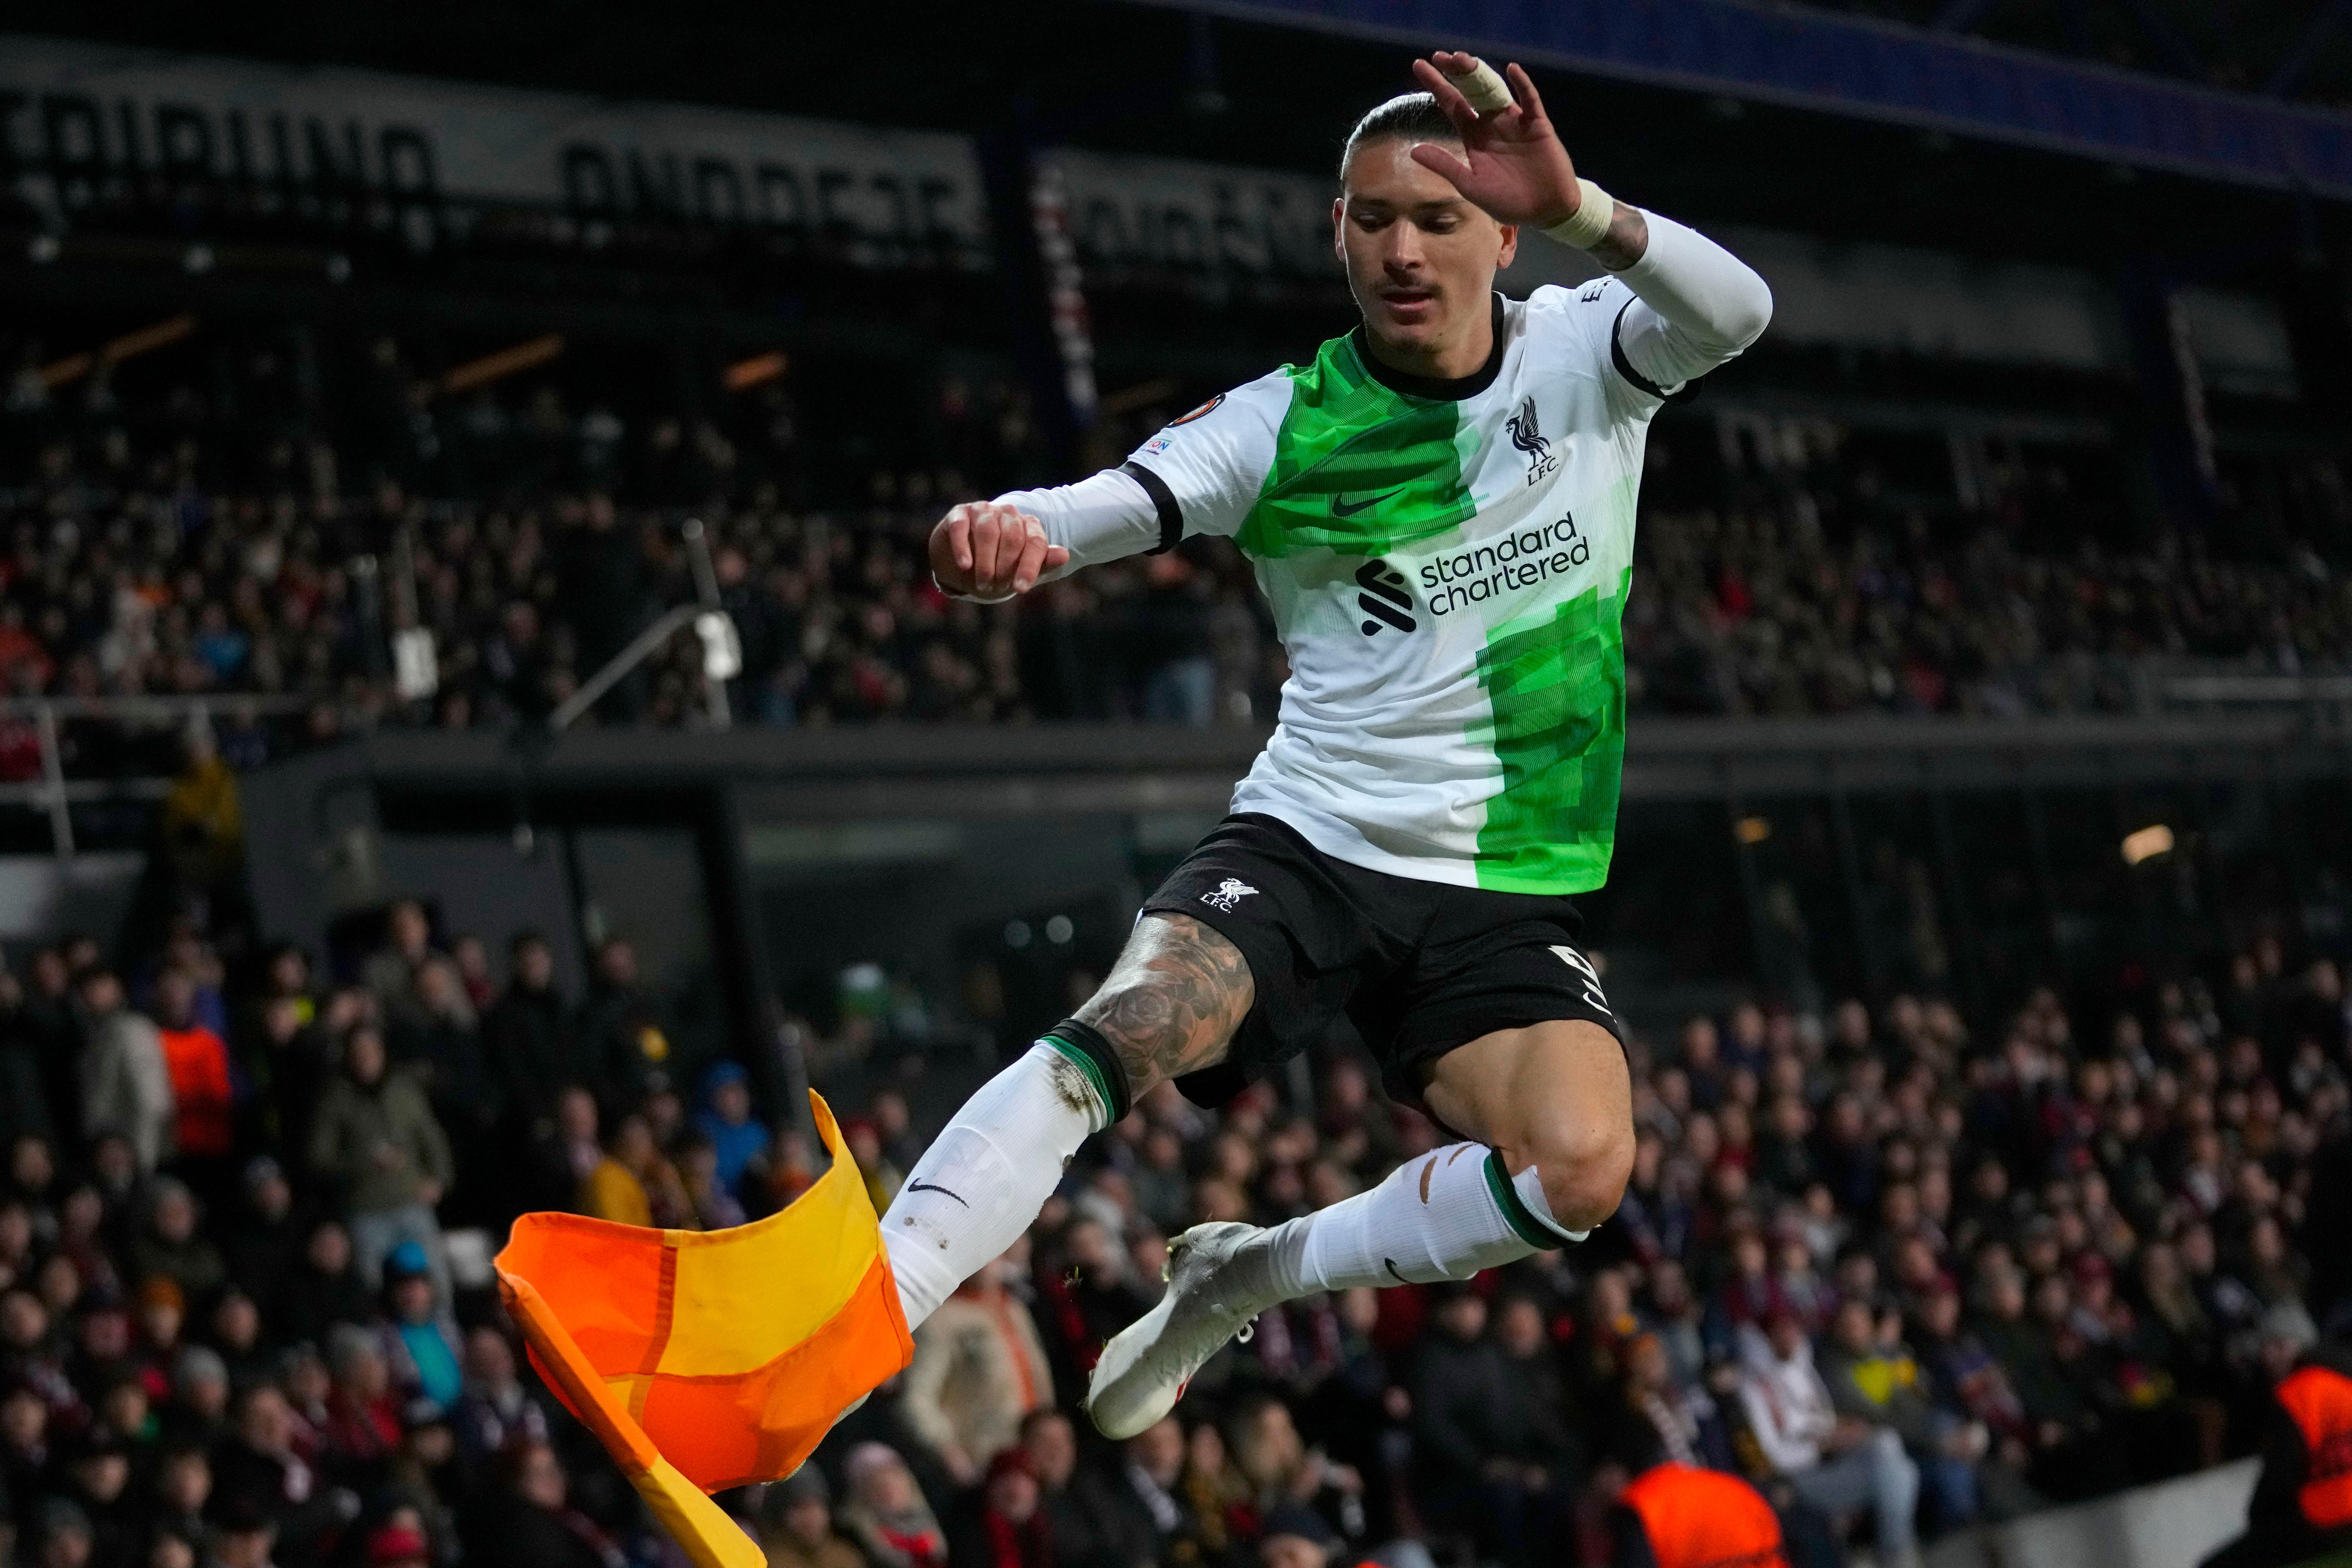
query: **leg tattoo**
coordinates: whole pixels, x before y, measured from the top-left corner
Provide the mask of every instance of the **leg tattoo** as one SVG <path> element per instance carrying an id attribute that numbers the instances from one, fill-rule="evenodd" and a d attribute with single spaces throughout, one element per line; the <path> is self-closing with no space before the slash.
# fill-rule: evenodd
<path id="1" fill-rule="evenodd" d="M 1254 982 L 1244 957 L 1230 941 L 1199 921 L 1181 915 L 1149 915 L 1139 923 L 1107 982 L 1075 1016 L 1110 1040 L 1126 1072 L 1131 1095 L 1139 1097 L 1161 1080 L 1212 1065 L 1219 1058 L 1254 1002 Z"/>

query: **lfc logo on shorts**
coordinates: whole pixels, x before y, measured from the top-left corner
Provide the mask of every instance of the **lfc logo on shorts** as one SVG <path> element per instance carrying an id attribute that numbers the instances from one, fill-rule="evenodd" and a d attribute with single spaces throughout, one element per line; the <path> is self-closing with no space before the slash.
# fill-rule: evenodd
<path id="1" fill-rule="evenodd" d="M 1233 912 L 1241 899 L 1256 894 L 1258 890 L 1237 879 L 1226 878 L 1216 889 L 1202 894 L 1200 901 L 1224 912 Z"/>

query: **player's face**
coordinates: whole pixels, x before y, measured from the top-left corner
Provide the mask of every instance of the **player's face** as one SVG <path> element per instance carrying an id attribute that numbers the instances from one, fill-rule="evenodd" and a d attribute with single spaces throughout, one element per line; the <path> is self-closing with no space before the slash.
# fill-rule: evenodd
<path id="1" fill-rule="evenodd" d="M 1345 168 L 1342 196 L 1334 205 L 1335 243 L 1369 331 L 1384 344 L 1415 360 L 1435 358 L 1478 338 L 1488 315 L 1494 276 L 1514 255 L 1517 234 L 1464 198 L 1445 178 L 1412 160 L 1412 141 L 1392 138 L 1359 147 Z"/>

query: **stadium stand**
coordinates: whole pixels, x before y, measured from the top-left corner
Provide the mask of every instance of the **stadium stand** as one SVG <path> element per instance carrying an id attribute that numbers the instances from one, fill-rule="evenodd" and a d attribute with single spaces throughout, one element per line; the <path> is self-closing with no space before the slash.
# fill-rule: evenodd
<path id="1" fill-rule="evenodd" d="M 1292 1303 L 1210 1366 L 1174 1420 L 1117 1450 L 1078 1440 L 1075 1401 L 1097 1346 L 1151 1300 L 1167 1236 L 1202 1218 L 1281 1219 L 1355 1191 L 1436 1142 L 1430 1124 L 1376 1098 L 1358 1058 L 1319 1062 L 1311 1102 L 1285 1104 L 1268 1085 L 1214 1115 L 1162 1090 L 1083 1156 L 1029 1237 L 919 1334 L 914 1368 L 835 1433 L 811 1472 L 756 1506 L 774 1562 L 941 1563 L 943 1544 L 1011 1538 L 1064 1565 L 1240 1561 L 1283 1511 L 1303 1507 L 1358 1554 L 1408 1536 L 1515 1564 L 1554 1561 L 1558 1542 L 1599 1539 L 1588 1483 L 1665 1453 L 1748 1473 L 1823 1542 L 1861 1514 L 1885 1552 L 1927 1534 L 2210 1464 L 2256 1441 L 2269 1384 L 2309 1341 L 2344 1260 L 2306 1250 L 2341 1199 L 2347 1013 L 2339 969 L 2267 942 L 2234 958 L 2226 977 L 2164 985 L 2148 1010 L 2083 1016 L 2046 992 L 1990 1021 L 1909 994 L 1802 1016 L 1746 1001 L 1634 1047 L 1641 1150 L 1624 1211 L 1593 1241 L 1455 1289 L 1415 1287 Z M 43 1564 L 232 1561 L 240 1531 L 273 1531 L 278 1563 L 646 1561 L 654 1538 L 595 1445 L 530 1382 L 481 1281 L 452 1291 L 439 1224 L 492 1225 L 539 1205 L 689 1229 L 767 1213 L 809 1180 L 806 1145 L 771 1136 L 731 1064 L 673 1082 L 643 1041 L 663 1026 L 612 952 L 583 997 L 554 993 L 543 942 L 523 934 L 503 975 L 473 933 L 437 931 L 403 904 L 382 947 L 345 981 L 282 949 L 233 966 L 192 930 L 113 966 L 87 938 L 33 952 L 5 986 L 6 1191 L 0 1203 L 0 1456 L 21 1551 Z M 813 1052 L 878 1207 L 924 1144 L 887 1034 Z"/>
<path id="2" fill-rule="evenodd" d="M 1268 722 L 1278 702 L 1279 653 L 1244 561 L 1220 542 L 1195 542 L 1178 556 L 1095 570 L 1013 610 L 953 605 L 931 587 L 920 552 L 944 506 L 1013 484 L 1044 462 L 1024 394 L 1004 382 L 920 388 L 939 463 L 876 469 L 826 498 L 802 483 L 795 397 L 782 385 L 730 427 L 656 412 L 628 420 L 552 378 L 518 396 L 488 390 L 438 407 L 388 338 L 371 351 L 382 404 L 427 407 L 386 427 L 290 437 L 249 414 L 289 371 L 265 348 L 246 354 L 236 418 L 212 417 L 189 383 L 163 381 L 151 405 L 125 407 L 105 384 L 49 390 L 27 345 L 7 417 L 11 543 L 0 654 L 16 696 L 248 693 L 300 697 L 311 712 L 284 727 L 320 736 L 383 723 L 466 728 L 542 718 L 661 609 L 694 593 L 677 525 L 690 510 L 709 518 L 722 598 L 745 643 L 732 704 L 744 720 L 774 725 L 951 719 Z M 1651 459 L 1673 478 L 1651 489 L 1629 621 L 1629 700 L 1636 711 L 1774 714 L 2128 711 L 2145 704 L 2148 670 L 2186 665 L 2288 675 L 2341 670 L 2352 658 L 2352 590 L 2313 543 L 2352 539 L 2352 499 L 2336 461 L 2317 457 L 2291 470 L 2292 543 L 2175 533 L 2145 546 L 2102 541 L 2103 476 L 2027 457 L 1990 465 L 1969 505 L 1889 486 L 1887 442 L 1817 419 L 1775 421 L 1758 437 L 1694 420 L 1660 432 Z M 697 652 L 680 637 L 668 661 L 608 701 L 606 721 L 676 726 L 698 720 Z M 439 651 L 439 689 L 430 702 L 400 700 L 383 648 L 386 627 L 427 627 Z M 1109 451 L 1157 424 L 1148 409 L 1105 434 Z M 408 551 L 415 612 L 402 609 L 394 539 Z M 352 557 L 373 552 L 385 578 L 355 581 Z M 78 748 L 68 771 L 98 770 Z"/>

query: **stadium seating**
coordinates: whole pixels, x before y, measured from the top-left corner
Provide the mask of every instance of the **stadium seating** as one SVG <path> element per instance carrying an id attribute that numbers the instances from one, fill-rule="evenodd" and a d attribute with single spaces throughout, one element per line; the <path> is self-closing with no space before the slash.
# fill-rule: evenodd
<path id="1" fill-rule="evenodd" d="M 318 711 L 281 721 L 277 744 L 379 723 L 498 727 L 544 716 L 660 610 L 694 593 L 677 525 L 691 511 L 709 520 L 723 601 L 744 639 L 745 668 L 730 691 L 739 720 L 767 724 L 1052 719 L 1266 723 L 1278 706 L 1279 653 L 1244 563 L 1223 543 L 1199 541 L 1176 558 L 1097 569 L 1009 610 L 950 604 L 929 586 L 923 538 L 947 503 L 1036 476 L 1040 458 L 1023 395 L 1003 383 L 929 387 L 930 449 L 811 493 L 792 395 L 782 387 L 728 423 L 612 407 L 550 379 L 434 404 L 386 339 L 370 350 L 378 418 L 335 430 L 211 415 L 187 382 L 150 377 L 152 399 L 127 407 L 103 379 L 47 389 L 28 344 L 5 420 L 10 549 L 0 648 L 12 694 L 255 693 L 300 696 Z M 1969 507 L 1892 488 L 1868 440 L 1816 420 L 1809 458 L 1766 468 L 1722 458 L 1738 445 L 1695 417 L 1666 422 L 1654 438 L 1652 485 L 1628 623 L 1629 698 L 1634 711 L 1768 715 L 2122 711 L 2145 703 L 2146 671 L 2186 665 L 2285 674 L 2340 668 L 2352 655 L 2352 593 L 2306 542 L 2352 536 L 2352 496 L 2332 460 L 2298 468 L 2296 544 L 2168 535 L 2137 546 L 2112 541 L 2113 501 L 2058 463 L 1996 466 Z M 605 722 L 678 725 L 699 720 L 698 654 L 684 637 L 598 710 Z M 395 693 L 387 635 L 412 621 L 434 634 L 440 684 L 429 700 Z M 1147 434 L 1162 408 L 1113 418 L 1096 445 L 1107 456 Z M 239 388 L 245 406 L 266 401 L 282 366 L 255 348 Z"/>
<path id="2" fill-rule="evenodd" d="M 2266 1387 L 2343 1279 L 2344 1258 L 2294 1244 L 2342 1220 L 2347 1025 L 2339 972 L 2264 942 L 2238 959 L 2226 989 L 2168 985 L 2146 1014 L 2073 1015 L 2047 992 L 1991 1020 L 1908 995 L 1804 1016 L 1745 1003 L 1633 1046 L 1641 1149 L 1625 1209 L 1584 1248 L 1542 1255 L 1459 1291 L 1407 1288 L 1291 1303 L 1198 1378 L 1175 1424 L 1112 1452 L 1072 1441 L 1074 1403 L 1098 1345 L 1152 1300 L 1166 1237 L 1200 1218 L 1280 1219 L 1361 1188 L 1440 1136 L 1373 1096 L 1359 1058 L 1326 1058 L 1303 1103 L 1261 1087 L 1214 1116 L 1163 1089 L 1082 1157 L 1029 1237 L 920 1334 L 915 1368 L 838 1429 L 809 1474 L 832 1479 L 837 1545 L 813 1478 L 759 1500 L 736 1496 L 781 1561 L 956 1562 L 992 1528 L 983 1471 L 1033 1469 L 1059 1565 L 1228 1560 L 1278 1507 L 1307 1505 L 1357 1552 L 1409 1533 L 1523 1564 L 1595 1527 L 1578 1503 L 1586 1477 L 1673 1452 L 1748 1471 L 1825 1539 L 1846 1521 L 1806 1513 L 1807 1477 L 1755 1436 L 1788 1387 L 1765 1342 L 1776 1331 L 1813 1348 L 1825 1410 L 1897 1434 L 1929 1533 L 2208 1464 L 2255 1441 Z M 528 1379 L 478 1271 L 453 1282 L 441 1225 L 492 1227 L 534 1205 L 688 1227 L 737 1224 L 788 1200 L 809 1178 L 807 1147 L 753 1117 L 740 1068 L 674 1082 L 641 1046 L 660 1013 L 610 964 L 583 997 L 555 995 L 527 955 L 502 978 L 472 932 L 436 931 L 402 905 L 384 945 L 349 980 L 316 973 L 290 949 L 229 963 L 190 927 L 111 968 L 87 940 L 37 950 L 7 984 L 0 1079 L 8 1162 L 0 1203 L 0 1462 L 22 1539 L 87 1532 L 101 1562 L 174 1562 L 238 1531 L 273 1528 L 280 1564 L 386 1562 L 416 1531 L 430 1559 L 546 1564 L 641 1559 L 650 1529 L 593 1443 Z M 811 1052 L 878 1205 L 923 1147 L 887 1035 Z M 160 1049 L 168 1087 L 96 1066 Z"/>

